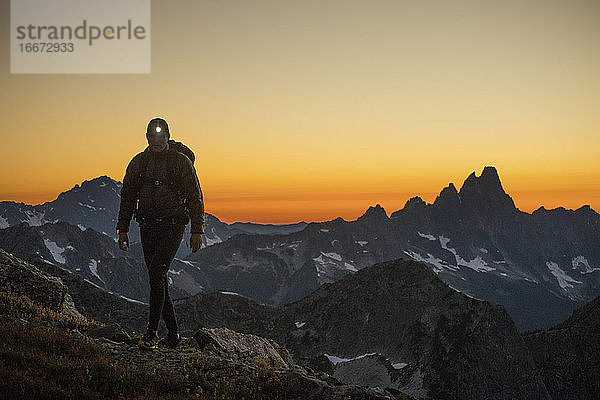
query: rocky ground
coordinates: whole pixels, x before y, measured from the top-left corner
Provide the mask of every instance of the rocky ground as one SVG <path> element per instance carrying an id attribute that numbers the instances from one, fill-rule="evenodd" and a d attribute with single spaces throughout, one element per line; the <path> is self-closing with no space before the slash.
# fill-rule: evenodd
<path id="1" fill-rule="evenodd" d="M 62 281 L 41 271 L 34 266 L 0 250 L 0 319 L 5 340 L 0 349 L 0 397 L 9 398 L 45 397 L 50 398 L 99 398 L 108 396 L 122 398 L 175 398 L 318 399 L 411 399 L 400 391 L 344 384 L 327 374 L 297 365 L 292 362 L 287 351 L 274 341 L 250 334 L 242 334 L 226 328 L 202 328 L 191 337 L 185 337 L 178 350 L 160 349 L 153 351 L 141 351 L 138 347 L 139 336 L 132 335 L 117 324 L 101 324 L 82 316 L 74 307 Z"/>

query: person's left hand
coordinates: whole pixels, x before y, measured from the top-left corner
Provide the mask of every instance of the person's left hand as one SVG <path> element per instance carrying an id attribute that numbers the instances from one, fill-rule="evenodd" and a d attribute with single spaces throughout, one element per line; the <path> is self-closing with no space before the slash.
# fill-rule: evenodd
<path id="1" fill-rule="evenodd" d="M 201 247 L 202 243 L 202 234 L 200 233 L 192 233 L 190 237 L 190 246 L 192 250 L 192 252 L 195 252 Z"/>

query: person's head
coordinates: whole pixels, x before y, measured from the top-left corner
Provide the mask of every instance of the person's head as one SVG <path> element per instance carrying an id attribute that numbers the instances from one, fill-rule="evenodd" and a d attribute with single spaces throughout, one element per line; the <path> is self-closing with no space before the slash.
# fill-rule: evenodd
<path id="1" fill-rule="evenodd" d="M 150 149 L 157 152 L 162 151 L 167 147 L 167 144 L 170 137 L 169 128 L 167 123 L 164 119 L 160 118 L 154 118 L 148 123 L 146 135 Z"/>

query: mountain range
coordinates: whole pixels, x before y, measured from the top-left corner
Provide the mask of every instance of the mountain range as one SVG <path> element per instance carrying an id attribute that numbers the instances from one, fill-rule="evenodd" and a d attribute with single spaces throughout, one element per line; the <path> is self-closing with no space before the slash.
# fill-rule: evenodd
<path id="1" fill-rule="evenodd" d="M 373 264 L 402 258 L 425 262 L 449 286 L 465 295 L 503 305 L 521 331 L 548 328 L 564 320 L 576 309 L 600 294 L 600 216 L 587 205 L 576 210 L 540 208 L 532 213 L 521 212 L 503 188 L 496 168 L 486 166 L 480 176 L 472 173 L 458 190 L 451 182 L 430 205 L 418 197 L 409 200 L 403 208 L 389 214 L 379 205 L 370 208 L 356 220 L 348 221 L 338 218 L 327 222 L 276 226 L 253 224 L 225 224 L 208 213 L 202 249 L 192 255 L 183 243 L 169 272 L 174 296 L 180 298 L 212 290 L 221 290 L 236 293 L 266 304 L 282 305 L 302 299 L 326 283 L 332 283 Z M 147 301 L 147 282 L 140 245 L 134 241 L 128 254 L 118 251 L 113 237 L 99 232 L 112 232 L 118 208 L 120 183 L 105 176 L 76 186 L 53 201 L 39 206 L 10 202 L 0 202 L 0 247 L 28 261 L 39 260 L 64 267 L 104 288 L 134 300 Z M 132 222 L 132 235 L 134 239 L 136 224 Z"/>
<path id="2" fill-rule="evenodd" d="M 600 372 L 598 338 L 598 298 L 579 309 L 567 320 L 548 330 L 520 334 L 511 318 L 502 306 L 469 297 L 450 288 L 425 263 L 398 259 L 368 266 L 333 283 L 327 283 L 306 297 L 284 306 L 265 305 L 235 293 L 214 291 L 201 293 L 175 301 L 175 305 L 181 330 L 184 336 L 226 328 L 245 335 L 253 334 L 273 341 L 289 351 L 290 363 L 297 363 L 321 378 L 330 376 L 346 384 L 385 388 L 397 398 L 448 399 L 596 399 L 600 392 L 595 376 Z M 54 308 L 105 323 L 118 323 L 131 333 L 144 331 L 146 306 L 101 288 L 67 269 L 37 259 L 35 267 L 0 250 L 0 289 L 28 295 Z M 112 335 L 109 350 L 116 353 L 117 348 Z"/>

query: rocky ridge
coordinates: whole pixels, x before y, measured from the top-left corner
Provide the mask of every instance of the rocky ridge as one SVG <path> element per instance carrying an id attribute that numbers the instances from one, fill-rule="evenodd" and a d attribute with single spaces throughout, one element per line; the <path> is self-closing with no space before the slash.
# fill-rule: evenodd
<path id="1" fill-rule="evenodd" d="M 238 333 L 226 328 L 200 329 L 191 337 L 186 337 L 179 350 L 160 349 L 153 352 L 142 352 L 136 347 L 140 335 L 131 335 L 117 324 L 95 326 L 81 325 L 70 332 L 75 340 L 94 343 L 113 359 L 123 365 L 186 381 L 187 395 L 219 396 L 219 386 L 236 385 L 243 381 L 246 375 L 250 394 L 253 398 L 310 399 L 410 399 L 407 395 L 395 391 L 344 384 L 323 373 L 319 373 L 292 363 L 287 352 L 274 341 L 249 334 Z M 67 311 L 77 318 L 83 318 L 75 308 L 65 307 L 66 288 L 61 279 L 45 274 L 34 266 L 0 250 L 0 292 L 14 296 L 20 295 L 35 298 L 38 303 L 51 307 L 61 313 Z M 10 310 L 4 310 L 2 318 L 20 324 L 37 324 L 38 322 L 13 317 Z M 266 388 L 255 389 L 252 381 L 267 380 Z M 2 384 L 2 391 L 18 391 L 18 388 L 7 388 Z M 56 322 L 42 320 L 42 324 L 48 323 L 56 327 Z M 252 392 L 255 390 L 267 390 L 268 392 Z M 11 279 L 20 279 L 15 285 Z M 69 272 L 65 271 L 63 276 L 69 277 Z"/>

